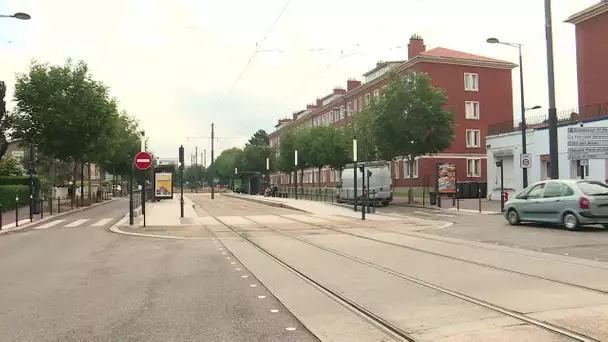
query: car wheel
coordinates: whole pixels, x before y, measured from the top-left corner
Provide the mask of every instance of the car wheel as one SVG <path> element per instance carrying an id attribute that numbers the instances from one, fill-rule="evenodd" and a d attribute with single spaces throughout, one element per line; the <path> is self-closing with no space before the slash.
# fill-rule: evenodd
<path id="1" fill-rule="evenodd" d="M 389 202 L 385 201 L 384 202 L 383 200 L 382 205 L 385 207 L 389 205 Z"/>
<path id="2" fill-rule="evenodd" d="M 507 219 L 510 225 L 518 225 L 520 224 L 520 220 L 518 214 L 514 209 L 510 209 L 507 215 Z"/>
<path id="3" fill-rule="evenodd" d="M 575 214 L 571 213 L 566 213 L 563 217 L 563 223 L 566 229 L 571 230 L 577 230 L 580 228 L 580 224 L 578 219 Z"/>
<path id="4" fill-rule="evenodd" d="M 602 225 L 604 229 L 608 229 L 608 224 L 602 224 Z"/>

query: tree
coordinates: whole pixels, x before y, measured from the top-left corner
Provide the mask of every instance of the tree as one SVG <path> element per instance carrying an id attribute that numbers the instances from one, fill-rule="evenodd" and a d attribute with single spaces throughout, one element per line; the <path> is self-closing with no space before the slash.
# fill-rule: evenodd
<path id="1" fill-rule="evenodd" d="M 261 129 L 257 131 L 253 134 L 253 136 L 249 139 L 248 143 L 249 145 L 260 146 L 269 146 L 269 138 L 268 134 L 265 130 Z"/>
<path id="2" fill-rule="evenodd" d="M 234 174 L 235 168 L 239 170 L 243 170 L 243 151 L 239 148 L 233 148 L 222 151 L 216 159 L 214 164 L 215 170 L 215 176 L 219 179 L 220 183 L 228 183 L 231 178 Z"/>
<path id="3" fill-rule="evenodd" d="M 279 148 L 279 156 L 277 162 L 277 169 L 282 172 L 289 174 L 289 182 L 291 185 L 291 175 L 296 169 L 294 161 L 295 161 L 296 137 L 296 132 L 292 129 L 284 131 L 281 137 Z"/>
<path id="4" fill-rule="evenodd" d="M 348 135 L 346 130 L 340 129 L 335 129 L 331 131 L 330 137 L 330 141 L 328 142 L 329 158 L 329 162 L 327 163 L 332 169 L 339 170 L 341 175 L 343 170 L 347 163 L 352 162 L 352 137 Z"/>
<path id="5" fill-rule="evenodd" d="M 8 115 L 7 117 L 6 112 L 6 104 L 5 100 L 6 92 L 6 85 L 4 81 L 0 81 L 0 160 L 4 156 L 8 148 L 8 141 L 5 132 L 7 132 L 10 128 Z"/>
<path id="6" fill-rule="evenodd" d="M 23 176 L 25 173 L 24 169 L 20 163 L 18 159 L 10 155 L 6 155 L 0 159 L 0 176 Z"/>
<path id="7" fill-rule="evenodd" d="M 334 146 L 333 147 L 335 129 L 329 126 L 316 126 L 312 128 L 300 130 L 298 133 L 298 149 L 299 153 L 302 153 L 305 164 L 316 168 L 318 173 L 318 184 L 320 188 L 321 172 L 323 167 L 332 164 L 333 160 Z"/>
<path id="8" fill-rule="evenodd" d="M 445 91 L 431 86 L 429 77 L 423 73 L 411 73 L 405 77 L 391 76 L 391 82 L 384 93 L 384 97 L 371 105 L 369 109 L 372 114 L 375 142 L 379 155 L 386 160 L 392 160 L 397 157 L 404 157 L 412 169 L 414 160 L 420 156 L 436 154 L 451 146 L 455 136 L 454 119 L 453 114 L 445 109 L 447 98 Z M 414 170 L 410 169 L 410 194 L 409 201 L 411 202 L 413 175 Z"/>

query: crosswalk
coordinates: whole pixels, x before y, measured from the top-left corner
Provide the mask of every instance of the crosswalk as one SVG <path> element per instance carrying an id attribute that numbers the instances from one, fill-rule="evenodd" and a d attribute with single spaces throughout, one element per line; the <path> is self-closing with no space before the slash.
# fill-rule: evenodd
<path id="1" fill-rule="evenodd" d="M 41 230 L 56 227 L 68 228 L 85 227 L 100 227 L 105 226 L 112 222 L 115 218 L 104 218 L 100 219 L 74 219 L 76 220 L 59 219 L 51 220 L 39 225 L 34 228 L 36 230 Z"/>

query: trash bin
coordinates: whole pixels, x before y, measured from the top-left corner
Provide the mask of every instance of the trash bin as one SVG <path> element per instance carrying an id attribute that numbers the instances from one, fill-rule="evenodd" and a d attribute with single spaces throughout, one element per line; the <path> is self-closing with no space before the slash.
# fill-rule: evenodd
<path id="1" fill-rule="evenodd" d="M 437 203 L 437 194 L 434 192 L 429 192 L 429 201 L 430 205 L 436 205 Z"/>
<path id="2" fill-rule="evenodd" d="M 40 214 L 41 212 L 41 204 L 42 204 L 40 199 L 34 199 L 33 202 L 33 214 Z"/>

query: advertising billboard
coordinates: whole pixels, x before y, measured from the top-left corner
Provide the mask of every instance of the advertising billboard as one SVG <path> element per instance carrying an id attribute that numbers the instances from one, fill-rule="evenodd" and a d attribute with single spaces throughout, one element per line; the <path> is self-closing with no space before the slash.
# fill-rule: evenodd
<path id="1" fill-rule="evenodd" d="M 437 192 L 440 194 L 455 194 L 457 191 L 456 164 L 452 163 L 442 163 L 437 165 Z"/>
<path id="2" fill-rule="evenodd" d="M 170 172 L 154 172 L 154 186 L 155 196 L 158 198 L 173 198 L 172 190 L 173 192 L 172 173 Z"/>

